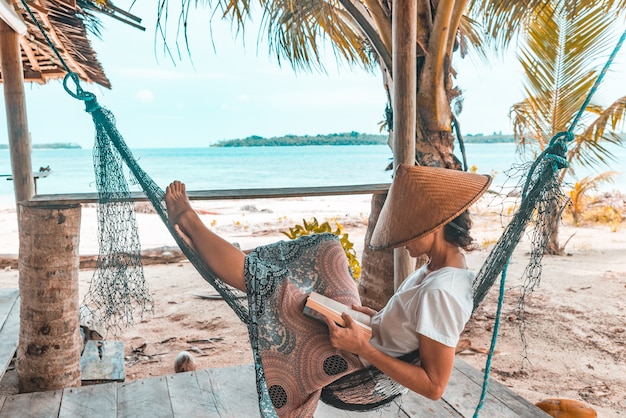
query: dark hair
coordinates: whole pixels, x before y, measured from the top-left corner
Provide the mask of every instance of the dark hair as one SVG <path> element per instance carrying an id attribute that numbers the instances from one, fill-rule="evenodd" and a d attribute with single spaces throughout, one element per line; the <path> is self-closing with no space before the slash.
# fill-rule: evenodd
<path id="1" fill-rule="evenodd" d="M 472 222 L 468 211 L 466 210 L 454 219 L 444 227 L 444 237 L 447 242 L 468 251 L 475 250 L 474 241 L 470 234 L 470 230 L 472 226 Z"/>

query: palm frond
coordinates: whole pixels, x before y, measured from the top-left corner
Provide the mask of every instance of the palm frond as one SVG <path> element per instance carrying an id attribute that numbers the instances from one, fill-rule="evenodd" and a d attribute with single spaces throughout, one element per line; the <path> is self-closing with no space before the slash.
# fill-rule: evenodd
<path id="1" fill-rule="evenodd" d="M 470 0 L 468 4 L 469 16 L 482 23 L 484 30 L 495 49 L 501 48 L 506 49 L 512 40 L 516 39 L 520 32 L 521 27 L 520 23 L 526 21 L 528 17 L 533 15 L 543 8 L 545 1 L 541 0 Z"/>
<path id="2" fill-rule="evenodd" d="M 465 57 L 471 48 L 481 60 L 486 61 L 487 59 L 487 52 L 485 40 L 479 23 L 467 16 L 463 16 L 459 25 L 459 33 L 460 53 L 461 57 Z"/>
<path id="3" fill-rule="evenodd" d="M 596 115 L 596 117 L 586 128 L 581 134 L 576 136 L 573 144 L 570 144 L 569 149 L 570 160 L 578 162 L 581 166 L 592 167 L 600 165 L 609 166 L 611 162 L 617 162 L 616 157 L 610 150 L 608 146 L 622 144 L 622 137 L 616 133 L 618 126 L 624 123 L 624 114 L 626 110 L 626 96 L 620 98 L 608 107 L 604 109 L 599 106 L 590 106 L 587 113 Z"/>
<path id="4" fill-rule="evenodd" d="M 545 134 L 549 127 L 539 107 L 540 102 L 530 97 L 521 102 L 514 104 L 511 109 L 511 118 L 513 122 L 513 127 L 514 135 L 518 144 L 522 147 L 533 146 L 537 146 L 542 152 L 551 138 Z"/>
<path id="5" fill-rule="evenodd" d="M 550 120 L 551 131 L 545 132 L 550 136 L 560 131 L 566 130 L 583 103 L 597 76 L 598 57 L 609 49 L 612 34 L 610 30 L 612 19 L 598 6 L 581 9 L 579 15 L 571 16 L 567 10 L 553 10 L 554 2 L 547 2 L 539 14 L 529 21 L 525 34 L 526 44 L 520 50 L 519 57 L 526 75 L 524 86 L 527 96 L 535 98 L 539 114 L 546 120 Z"/>
<path id="6" fill-rule="evenodd" d="M 568 18 L 580 14 L 580 10 L 585 7 L 589 7 L 589 3 L 593 3 L 614 19 L 619 15 L 623 15 L 626 10 L 626 0 L 609 0 L 598 2 L 565 1 L 561 0 L 549 2 L 545 0 L 470 0 L 468 4 L 469 16 L 482 23 L 492 46 L 496 49 L 506 49 L 512 41 L 516 40 L 524 29 L 523 24 L 539 14 L 546 12 L 546 6 L 551 3 L 558 4 Z"/>
<path id="7" fill-rule="evenodd" d="M 336 55 L 343 58 L 351 65 L 361 65 L 365 68 L 372 68 L 375 62 L 369 52 L 367 43 L 360 32 L 353 27 L 353 22 L 344 20 L 342 10 L 337 6 L 322 0 L 310 0 L 295 2 L 288 0 L 277 0 L 279 1 L 266 2 L 262 19 L 262 30 L 266 32 L 268 38 L 270 52 L 275 55 L 279 63 L 286 59 L 294 69 L 309 69 L 314 68 L 323 69 L 323 52 L 318 48 L 325 44 L 323 40 L 328 40 Z"/>

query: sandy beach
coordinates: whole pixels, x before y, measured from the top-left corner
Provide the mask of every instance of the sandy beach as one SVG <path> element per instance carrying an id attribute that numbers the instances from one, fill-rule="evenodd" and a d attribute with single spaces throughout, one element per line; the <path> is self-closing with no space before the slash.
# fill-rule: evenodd
<path id="1" fill-rule="evenodd" d="M 497 344 L 490 375 L 532 402 L 554 397 L 585 401 L 595 409 L 600 417 L 626 417 L 626 238 L 624 223 L 614 226 L 598 223 L 574 227 L 565 221 L 560 230 L 561 243 L 567 241 L 566 256 L 545 256 L 541 285 L 525 301 L 525 316 L 523 322 L 517 311 L 522 274 L 528 260 L 528 236 L 519 244 L 508 270 L 505 301 Z M 246 329 L 223 301 L 206 297 L 215 293 L 188 262 L 184 261 L 144 266 L 145 277 L 154 301 L 154 312 L 125 330 L 120 337 L 125 346 L 127 381 L 173 373 L 174 357 L 184 349 L 193 354 L 197 368 L 219 367 L 252 362 Z M 280 233 L 303 219 L 336 222 L 342 225 L 360 254 L 370 209 L 370 195 L 279 199 L 241 200 L 193 203 L 204 221 L 224 237 L 246 249 L 287 238 Z M 468 347 L 458 355 L 478 369 L 483 369 L 494 325 L 498 289 L 495 285 L 487 298 L 476 311 L 462 336 Z M 480 205 L 474 212 L 474 235 L 480 248 L 468 255 L 469 267 L 477 271 L 502 232 L 504 225 L 497 213 L 486 204 Z M 137 214 L 142 250 L 176 245 L 157 216 L 140 208 Z M 0 209 L 0 254 L 16 255 L 18 251 L 18 235 L 15 208 L 5 204 Z M 96 207 L 86 205 L 82 210 L 80 255 L 93 255 L 98 253 Z M 18 270 L 7 265 L 0 273 L 0 288 L 18 287 Z M 17 393 L 17 375 L 11 367 L 0 384 L 0 395 Z M 84 269 L 80 274 L 81 298 L 88 289 L 94 270 Z M 624 216 L 626 205 L 623 196 L 613 197 L 612 202 Z"/>

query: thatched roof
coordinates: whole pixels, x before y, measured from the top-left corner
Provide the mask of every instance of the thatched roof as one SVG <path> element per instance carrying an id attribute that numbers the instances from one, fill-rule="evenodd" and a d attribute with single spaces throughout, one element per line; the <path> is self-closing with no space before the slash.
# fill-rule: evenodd
<path id="1" fill-rule="evenodd" d="M 110 89 L 110 83 L 105 74 L 87 37 L 87 31 L 86 24 L 91 26 L 91 30 L 97 32 L 98 21 L 94 18 L 89 9 L 99 11 L 91 1 L 73 0 L 29 0 L 28 5 L 36 19 L 46 32 L 48 37 L 72 72 L 77 73 L 82 80 L 99 84 Z M 26 24 L 28 31 L 25 35 L 20 37 L 20 46 L 24 71 L 24 81 L 29 82 L 45 83 L 49 80 L 63 78 L 68 73 L 20 0 L 13 0 L 17 12 Z"/>

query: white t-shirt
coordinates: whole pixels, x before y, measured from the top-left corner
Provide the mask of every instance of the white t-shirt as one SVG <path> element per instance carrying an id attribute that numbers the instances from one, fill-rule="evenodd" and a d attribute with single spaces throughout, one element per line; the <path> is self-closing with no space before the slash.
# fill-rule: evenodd
<path id="1" fill-rule="evenodd" d="M 396 357 L 415 351 L 418 347 L 418 333 L 450 347 L 455 347 L 465 326 L 471 315 L 473 307 L 472 292 L 472 285 L 475 275 L 470 270 L 451 267 L 445 267 L 430 273 L 425 265 L 407 277 L 382 310 L 372 317 L 372 337 L 370 342 L 374 347 L 387 354 Z"/>

